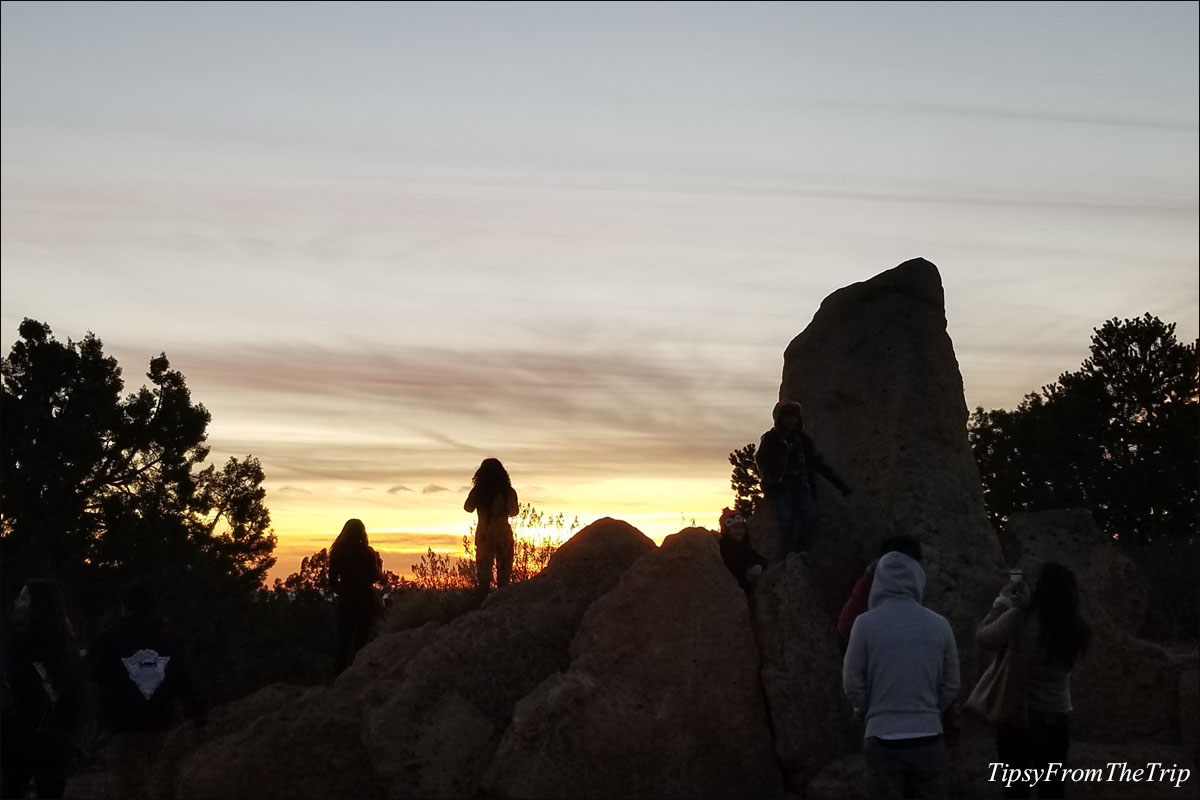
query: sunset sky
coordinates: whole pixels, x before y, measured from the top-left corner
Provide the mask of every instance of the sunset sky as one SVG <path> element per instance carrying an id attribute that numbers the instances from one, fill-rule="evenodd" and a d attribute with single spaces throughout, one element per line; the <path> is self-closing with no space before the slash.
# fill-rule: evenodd
<path id="1" fill-rule="evenodd" d="M 2 9 L 2 281 L 0 325 L 6 355 L 25 316 L 47 322 L 61 341 L 94 332 L 123 366 L 128 390 L 140 386 L 150 358 L 163 350 L 211 414 L 212 461 L 252 454 L 263 460 L 282 576 L 331 540 L 347 517 L 361 517 L 390 569 L 404 572 L 426 546 L 454 552 L 472 519 L 461 508 L 472 472 L 486 455 L 503 459 L 523 501 L 588 522 L 602 515 L 627 519 L 657 540 L 693 521 L 711 527 L 730 498 L 728 454 L 769 428 L 785 348 L 830 292 L 921 255 L 939 266 L 968 406 L 1008 407 L 1085 359 L 1092 327 L 1148 312 L 1178 324 L 1181 340 L 1197 337 L 1200 146 L 1197 3 L 146 3 L 4 3 Z"/>

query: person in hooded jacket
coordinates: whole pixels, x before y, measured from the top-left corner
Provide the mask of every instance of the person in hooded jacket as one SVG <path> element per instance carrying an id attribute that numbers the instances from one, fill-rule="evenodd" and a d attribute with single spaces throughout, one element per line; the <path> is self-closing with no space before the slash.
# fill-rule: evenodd
<path id="1" fill-rule="evenodd" d="M 749 593 L 767 565 L 767 560 L 754 549 L 750 541 L 748 524 L 740 512 L 725 507 L 720 518 L 720 534 L 718 542 L 723 561 L 733 575 L 744 592 Z"/>
<path id="2" fill-rule="evenodd" d="M 759 470 L 764 495 L 776 512 L 779 534 L 779 543 L 776 558 L 781 561 L 790 553 L 803 551 L 811 548 L 817 532 L 817 474 L 821 475 L 845 495 L 850 494 L 850 488 L 823 459 L 811 438 L 804 432 L 802 407 L 797 401 L 779 401 L 773 409 L 774 426 L 762 435 L 756 454 L 756 464 Z"/>
<path id="3" fill-rule="evenodd" d="M 837 628 L 844 644 L 848 641 L 851 629 L 856 618 L 867 610 L 870 593 L 878 560 L 878 557 L 868 565 L 863 575 L 859 578 L 839 615 Z M 902 552 L 920 563 L 922 556 L 920 543 L 915 537 L 905 534 L 900 534 L 887 537 L 881 543 L 878 555 L 881 557 L 889 552 Z"/>
<path id="4" fill-rule="evenodd" d="M 843 689 L 857 716 L 865 719 L 864 755 L 866 763 L 870 798 L 945 798 L 949 791 L 949 760 L 942 727 L 942 713 L 952 704 L 960 688 L 959 662 L 955 640 L 948 620 L 922 605 L 926 579 L 918 562 L 901 552 L 890 552 L 878 559 L 869 598 L 869 610 L 858 617 L 853 624 L 843 666 Z"/>

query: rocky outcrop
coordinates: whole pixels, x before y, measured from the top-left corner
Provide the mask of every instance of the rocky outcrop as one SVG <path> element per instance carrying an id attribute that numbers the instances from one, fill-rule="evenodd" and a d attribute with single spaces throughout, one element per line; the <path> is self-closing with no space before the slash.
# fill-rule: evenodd
<path id="1" fill-rule="evenodd" d="M 979 474 L 966 437 L 967 412 L 961 376 L 947 329 L 943 290 L 936 266 L 917 258 L 864 282 L 840 289 L 825 299 L 807 328 L 790 343 L 785 352 L 780 397 L 800 401 L 805 408 L 805 428 L 832 467 L 846 480 L 854 492 L 846 499 L 822 480 L 818 500 L 823 534 L 814 549 L 824 606 L 835 613 L 867 561 L 875 557 L 880 540 L 892 533 L 914 533 L 924 545 L 928 606 L 949 618 L 961 642 L 974 628 L 1004 567 L 999 545 L 986 517 Z"/>
<path id="2" fill-rule="evenodd" d="M 694 528 L 666 538 L 660 550 L 646 555 L 627 572 L 617 587 L 591 606 L 571 646 L 571 668 L 546 680 L 518 706 L 483 785 L 490 791 L 505 797 L 748 797 L 777 795 L 780 785 L 758 673 L 758 656 L 745 597 L 721 560 L 714 535 Z"/>
<path id="3" fill-rule="evenodd" d="M 177 783 L 179 797 L 457 797 L 473 795 L 516 703 L 548 675 L 568 667 L 570 643 L 586 609 L 617 582 L 626 569 L 643 554 L 655 549 L 654 543 L 627 523 L 605 518 L 587 527 L 561 547 L 540 577 L 493 594 L 482 608 L 438 629 L 435 625 L 378 638 L 360 653 L 353 666 L 331 687 L 316 687 L 228 733 L 219 729 L 180 764 Z"/>
<path id="4" fill-rule="evenodd" d="M 862 729 L 851 722 L 852 709 L 844 697 L 841 678 L 842 655 L 834 618 L 822 609 L 808 559 L 793 554 L 782 564 L 771 567 L 758 582 L 753 604 L 762 660 L 762 680 L 772 719 L 775 748 L 788 785 L 797 793 L 826 763 L 856 748 Z"/>
<path id="5" fill-rule="evenodd" d="M 381 636 L 369 643 L 332 687 L 315 687 L 302 691 L 298 687 L 274 685 L 218 709 L 202 735 L 187 727 L 174 731 L 165 749 L 168 754 L 180 751 L 182 756 L 159 766 L 160 795 L 187 798 L 236 797 L 288 798 L 303 797 L 383 797 L 386 793 L 377 779 L 361 734 L 363 713 L 393 692 L 402 679 L 408 662 L 433 636 L 437 626 L 431 623 L 422 628 Z"/>
<path id="6" fill-rule="evenodd" d="M 249 797 L 285 799 L 299 797 L 383 797 L 383 789 L 374 778 L 369 758 L 360 736 L 361 723 L 358 705 L 349 697 L 339 697 L 331 687 L 313 687 L 292 702 L 283 705 L 231 733 L 203 741 L 179 766 L 177 797 L 186 798 Z"/>
<path id="7" fill-rule="evenodd" d="M 403 683 L 392 696 L 365 716 L 363 734 L 378 774 L 393 796 L 457 797 L 473 794 L 518 701 L 551 674 L 568 668 L 570 644 L 585 610 L 608 590 L 641 555 L 656 548 L 650 540 L 627 523 L 605 518 L 584 529 L 560 548 L 541 577 L 494 594 L 482 608 L 447 625 L 408 665 Z"/>

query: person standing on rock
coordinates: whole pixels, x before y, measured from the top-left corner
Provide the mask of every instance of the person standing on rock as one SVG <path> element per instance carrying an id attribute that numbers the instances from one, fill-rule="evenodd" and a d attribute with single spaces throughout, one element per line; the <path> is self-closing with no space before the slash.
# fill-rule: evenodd
<path id="1" fill-rule="evenodd" d="M 475 540 L 478 591 L 485 597 L 491 586 L 493 562 L 495 565 L 495 582 L 498 589 L 509 585 L 514 555 L 514 535 L 509 519 L 519 513 L 519 501 L 508 474 L 501 462 L 494 457 L 483 460 L 473 477 L 473 485 L 464 504 L 464 511 L 478 513 Z"/>
<path id="2" fill-rule="evenodd" d="M 949 758 L 943 735 L 942 714 L 953 702 L 960 688 L 958 653 L 951 626 L 945 618 L 922 605 L 926 578 L 918 562 L 901 552 L 891 552 L 878 559 L 867 610 L 854 621 L 843 665 L 843 689 L 858 718 L 865 719 L 864 753 L 870 798 L 947 798 L 949 791 Z"/>
<path id="3" fill-rule="evenodd" d="M 1070 568 L 1058 563 L 1048 562 L 1042 566 L 1032 594 L 1023 581 L 1008 581 L 1004 586 L 977 630 L 976 641 L 981 648 L 994 651 L 1014 647 L 1024 666 L 1026 723 L 1001 725 L 997 732 L 997 748 L 1000 761 L 1012 768 L 1045 770 L 1050 763 L 1065 764 L 1069 749 L 1068 716 L 1072 709 L 1069 685 L 1071 669 L 1090 643 L 1091 630 L 1080 614 L 1077 582 Z M 1061 768 L 1054 776 L 1048 776 L 1033 786 L 1023 783 L 1004 788 L 1005 798 L 1030 798 L 1035 790 L 1038 798 L 1061 798 L 1065 795 Z"/>
<path id="4" fill-rule="evenodd" d="M 374 584 L 383 578 L 382 560 L 379 554 L 370 546 L 363 522 L 358 519 L 349 519 L 344 526 L 329 551 L 329 585 L 335 595 L 338 636 L 338 651 L 334 674 L 339 674 L 352 663 L 357 652 L 369 641 L 372 627 L 381 609 L 381 603 Z"/>
<path id="5" fill-rule="evenodd" d="M 817 530 L 817 474 L 821 475 L 847 496 L 851 490 L 819 454 L 811 438 L 804 432 L 802 406 L 797 402 L 784 400 L 777 403 L 773 410 L 774 426 L 762 435 L 756 454 L 756 461 L 761 478 L 764 495 L 776 512 L 779 535 L 777 559 L 782 560 L 790 553 L 808 550 L 813 544 Z"/>
<path id="6" fill-rule="evenodd" d="M 720 534 L 718 542 L 723 561 L 733 575 L 744 592 L 749 593 L 767 565 L 767 560 L 755 551 L 750 541 L 748 524 L 742 514 L 726 507 L 720 517 Z"/>

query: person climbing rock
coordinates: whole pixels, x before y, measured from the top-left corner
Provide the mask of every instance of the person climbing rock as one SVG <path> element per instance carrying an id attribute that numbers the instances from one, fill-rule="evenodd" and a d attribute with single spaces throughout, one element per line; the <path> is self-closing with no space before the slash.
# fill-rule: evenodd
<path id="1" fill-rule="evenodd" d="M 789 553 L 805 551 L 811 548 L 817 534 L 817 475 L 821 475 L 845 495 L 850 494 L 850 488 L 823 459 L 811 438 L 803 431 L 803 410 L 798 402 L 784 400 L 777 403 L 773 410 L 774 426 L 762 435 L 756 454 L 756 461 L 761 477 L 764 496 L 776 513 L 779 535 L 776 559 L 783 560 Z"/>

